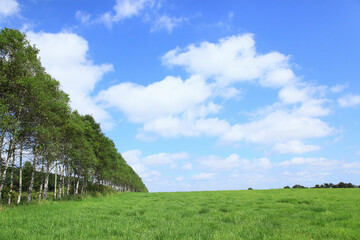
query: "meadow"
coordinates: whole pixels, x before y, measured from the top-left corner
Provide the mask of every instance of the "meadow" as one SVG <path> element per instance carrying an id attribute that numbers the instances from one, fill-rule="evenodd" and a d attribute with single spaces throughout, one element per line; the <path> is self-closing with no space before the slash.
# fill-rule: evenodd
<path id="1" fill-rule="evenodd" d="M 360 239 L 360 189 L 280 189 L 278 190 L 260 190 L 197 192 L 153 193 L 120 193 L 107 196 L 89 197 L 80 200 L 66 201 L 47 201 L 29 205 L 8 208 L 4 207 L 0 210 L 0 239 L 255 239 L 328 239 Z"/>

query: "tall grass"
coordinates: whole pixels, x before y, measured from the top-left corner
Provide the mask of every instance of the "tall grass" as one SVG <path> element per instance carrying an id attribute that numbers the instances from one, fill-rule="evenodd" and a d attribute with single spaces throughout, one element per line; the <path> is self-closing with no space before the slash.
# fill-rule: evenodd
<path id="1" fill-rule="evenodd" d="M 91 197 L 76 201 L 59 202 L 55 201 L 44 202 L 39 205 L 22 206 L 15 208 L 3 208 L 0 212 L 0 239 L 257 239 L 360 239 L 360 189 L 285 189 L 283 190 L 239 191 L 169 193 L 124 193 L 97 198 Z"/>

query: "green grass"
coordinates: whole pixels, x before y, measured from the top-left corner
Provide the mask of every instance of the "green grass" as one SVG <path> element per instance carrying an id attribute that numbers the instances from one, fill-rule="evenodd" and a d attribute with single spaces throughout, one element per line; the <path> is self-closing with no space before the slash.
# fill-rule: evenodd
<path id="1" fill-rule="evenodd" d="M 3 208 L 0 212 L 0 239 L 255 239 L 328 239 L 360 239 L 360 189 L 285 189 L 283 190 L 197 192 L 177 193 L 123 193 L 104 197 L 88 198 L 78 201 L 66 201 L 62 202 L 50 201 L 32 205 L 12 208 Z"/>

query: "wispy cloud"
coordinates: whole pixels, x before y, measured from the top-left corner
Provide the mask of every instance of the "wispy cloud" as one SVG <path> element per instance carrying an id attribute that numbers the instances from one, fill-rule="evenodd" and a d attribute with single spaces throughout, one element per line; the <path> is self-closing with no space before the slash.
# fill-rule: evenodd
<path id="1" fill-rule="evenodd" d="M 212 179 L 214 178 L 215 174 L 213 173 L 199 173 L 201 174 L 196 174 L 191 176 L 191 178 L 192 180 L 201 181 Z"/>
<path id="2" fill-rule="evenodd" d="M 153 21 L 152 26 L 150 31 L 153 32 L 159 31 L 163 29 L 167 30 L 170 34 L 174 28 L 178 26 L 185 21 L 187 21 L 187 18 L 179 17 L 170 17 L 166 15 L 162 15 Z"/>
<path id="3" fill-rule="evenodd" d="M 354 107 L 358 105 L 360 105 L 360 95 L 358 95 L 348 94 L 343 97 L 339 98 L 338 101 L 339 106 L 344 108 L 347 107 Z"/>

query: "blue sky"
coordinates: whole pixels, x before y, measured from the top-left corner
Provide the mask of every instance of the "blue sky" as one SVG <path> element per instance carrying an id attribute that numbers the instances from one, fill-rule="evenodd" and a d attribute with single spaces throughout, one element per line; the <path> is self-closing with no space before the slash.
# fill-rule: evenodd
<path id="1" fill-rule="evenodd" d="M 360 1 L 222 1 L 110 0 L 106 1 L 86 0 L 71 1 L 67 0 L 1 0 L 0 5 L 0 26 L 19 29 L 26 33 L 31 42 L 39 48 L 41 60 L 47 71 L 61 83 L 63 90 L 70 95 L 72 108 L 83 114 L 92 114 L 115 144 L 126 160 L 142 178 L 150 191 L 176 191 L 281 188 L 286 185 L 300 184 L 308 186 L 326 182 L 337 183 L 341 181 L 359 184 L 360 164 L 360 66 Z"/>

